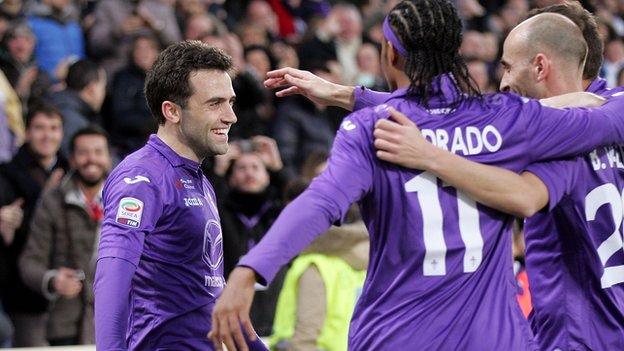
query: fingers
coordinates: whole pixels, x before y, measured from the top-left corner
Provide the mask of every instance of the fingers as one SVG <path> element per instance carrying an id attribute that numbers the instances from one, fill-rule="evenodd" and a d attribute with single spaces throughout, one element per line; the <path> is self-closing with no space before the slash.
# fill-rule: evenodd
<path id="1" fill-rule="evenodd" d="M 396 154 L 389 152 L 381 150 L 375 151 L 378 158 L 384 161 L 392 163 L 398 163 L 398 157 Z"/>
<path id="2" fill-rule="evenodd" d="M 388 107 L 388 111 L 390 114 L 392 119 L 396 121 L 398 123 L 405 126 L 415 126 L 415 123 L 408 118 L 407 116 L 393 108 L 394 107 Z"/>
<path id="3" fill-rule="evenodd" d="M 239 315 L 240 322 L 242 325 L 249 340 L 251 341 L 255 341 L 256 339 L 256 335 L 255 330 L 254 330 L 250 320 L 249 315 L 241 312 Z"/>
<path id="4" fill-rule="evenodd" d="M 231 332 L 234 336 L 234 340 L 236 343 L 235 347 L 238 347 L 242 351 L 248 351 L 247 344 L 240 325 L 239 320 L 237 314 L 230 314 L 228 319 Z M 228 351 L 230 346 L 226 344 L 228 347 Z"/>
<path id="5" fill-rule="evenodd" d="M 306 76 L 305 75 L 306 71 L 301 70 L 290 67 L 286 67 L 267 72 L 267 78 L 279 78 L 283 77 L 287 74 L 298 78 L 302 78 Z"/>
<path id="6" fill-rule="evenodd" d="M 211 326 L 212 326 L 211 330 L 208 334 L 208 338 L 210 338 L 216 351 L 222 351 L 222 341 L 219 336 L 220 336 L 219 322 L 217 318 L 217 313 L 213 311 L 212 318 L 212 322 Z"/>
<path id="7" fill-rule="evenodd" d="M 283 77 L 286 81 L 286 82 L 292 85 L 304 90 L 308 88 L 309 82 L 303 79 L 298 78 L 294 76 L 287 74 Z"/>
<path id="8" fill-rule="evenodd" d="M 301 88 L 300 90 L 299 87 L 295 86 L 292 86 L 288 88 L 277 92 L 276 91 L 276 96 L 279 97 L 284 97 L 298 94 L 302 94 Z"/>
<path id="9" fill-rule="evenodd" d="M 379 129 L 394 132 L 398 132 L 402 130 L 402 126 L 399 124 L 395 122 L 385 119 L 379 119 L 375 124 L 375 129 Z"/>
<path id="10" fill-rule="evenodd" d="M 374 137 L 375 137 L 375 141 L 379 140 L 383 140 L 388 141 L 394 143 L 400 143 L 401 141 L 401 134 L 381 129 L 376 128 L 373 133 Z"/>
<path id="11" fill-rule="evenodd" d="M 24 200 L 23 198 L 19 198 L 15 200 L 11 205 L 11 206 L 22 207 L 24 204 Z"/>
<path id="12" fill-rule="evenodd" d="M 218 321 L 219 325 L 219 337 L 226 346 L 229 351 L 235 351 L 237 350 L 233 340 L 229 329 L 228 320 L 226 314 L 222 314 Z"/>
<path id="13" fill-rule="evenodd" d="M 267 78 L 264 82 L 265 87 L 271 89 L 273 89 L 281 87 L 288 85 L 286 81 L 282 78 L 284 77 L 280 77 L 278 78 Z"/>
<path id="14" fill-rule="evenodd" d="M 381 139 L 377 139 L 374 141 L 374 145 L 377 150 L 380 150 L 390 152 L 397 152 L 399 148 L 397 144 L 392 143 L 386 140 Z"/>

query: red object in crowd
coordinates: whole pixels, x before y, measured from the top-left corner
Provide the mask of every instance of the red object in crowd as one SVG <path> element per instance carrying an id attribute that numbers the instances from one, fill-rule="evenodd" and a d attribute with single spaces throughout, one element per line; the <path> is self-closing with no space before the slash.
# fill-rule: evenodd
<path id="1" fill-rule="evenodd" d="M 279 28 L 279 33 L 280 37 L 285 38 L 289 37 L 291 35 L 295 34 L 294 18 L 281 2 L 281 0 L 268 0 L 268 2 L 276 14 L 278 18 Z"/>
<path id="2" fill-rule="evenodd" d="M 522 269 L 516 276 L 516 283 L 517 281 L 519 291 L 517 295 L 517 299 L 523 313 L 526 318 L 532 310 L 531 296 L 529 286 L 528 276 L 526 270 Z"/>

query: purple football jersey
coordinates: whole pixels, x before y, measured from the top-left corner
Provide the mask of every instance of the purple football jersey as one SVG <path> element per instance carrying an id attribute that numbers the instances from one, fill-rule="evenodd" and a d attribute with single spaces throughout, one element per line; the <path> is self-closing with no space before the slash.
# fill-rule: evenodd
<path id="1" fill-rule="evenodd" d="M 198 163 L 179 156 L 156 136 L 152 134 L 146 146 L 129 156 L 112 172 L 105 185 L 103 193 L 105 212 L 99 248 L 99 260 L 109 257 L 121 258 L 134 264 L 136 268 L 132 280 L 129 301 L 130 307 L 127 331 L 127 347 L 133 350 L 154 350 L 158 349 L 187 350 L 212 350 L 212 344 L 206 337 L 210 329 L 212 308 L 224 285 L 223 268 L 222 235 L 213 189 L 201 170 Z"/>
<path id="2" fill-rule="evenodd" d="M 373 141 L 374 123 L 385 116 L 381 109 L 366 108 L 350 115 L 343 122 L 335 140 L 327 168 L 302 195 L 287 207 L 261 242 L 238 263 L 253 268 L 264 283 L 271 280 L 279 268 L 333 223 L 340 222 L 352 202 L 358 201 L 370 234 L 371 256 L 364 288 L 355 309 L 349 333 L 349 350 L 536 350 L 531 331 L 517 303 L 511 253 L 511 217 L 476 203 L 461 192 L 444 184 L 431 173 L 402 168 L 376 159 Z M 387 104 L 404 113 L 420 127 L 423 135 L 436 145 L 473 160 L 519 171 L 534 162 L 588 151 L 599 145 L 621 141 L 624 136 L 624 117 L 616 112 L 624 106 L 624 99 L 614 100 L 595 110 L 574 109 L 566 110 L 546 108 L 534 101 L 507 94 L 486 95 L 482 100 L 469 98 L 454 110 L 447 103 L 455 99 L 450 80 L 442 79 L 442 92 L 431 99 L 427 110 L 407 97 L 405 88 L 390 94 Z"/>
<path id="3" fill-rule="evenodd" d="M 591 190 L 608 183 L 614 184 L 623 182 L 622 172 L 608 157 L 620 157 L 616 148 L 599 148 L 590 154 L 567 161 L 559 161 L 532 165 L 528 170 L 539 176 L 549 188 L 552 211 L 542 211 L 525 221 L 526 265 L 531 288 L 533 311 L 530 316 L 531 326 L 541 350 L 601 350 L 624 349 L 624 285 L 620 284 L 603 290 L 600 283 L 602 269 L 592 238 L 600 238 L 602 234 L 595 233 L 596 224 L 588 221 L 584 218 L 585 195 Z M 608 97 L 620 92 L 621 88 L 607 89 L 604 80 L 598 78 L 588 87 L 588 91 Z M 572 192 L 565 187 L 574 187 L 576 191 Z M 610 166 L 602 170 L 602 164 Z"/>

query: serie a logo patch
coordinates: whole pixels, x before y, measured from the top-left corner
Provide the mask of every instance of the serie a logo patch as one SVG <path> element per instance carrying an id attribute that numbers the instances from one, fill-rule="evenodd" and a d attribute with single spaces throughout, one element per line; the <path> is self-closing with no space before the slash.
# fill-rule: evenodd
<path id="1" fill-rule="evenodd" d="M 138 199 L 130 197 L 125 197 L 120 200 L 119 206 L 116 217 L 116 222 L 130 227 L 136 228 L 140 226 L 142 214 L 144 207 L 144 205 L 142 201 Z"/>

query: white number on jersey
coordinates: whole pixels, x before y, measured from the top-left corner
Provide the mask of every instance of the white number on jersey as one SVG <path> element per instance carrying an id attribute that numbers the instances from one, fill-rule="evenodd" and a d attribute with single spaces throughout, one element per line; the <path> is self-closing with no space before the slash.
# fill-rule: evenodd
<path id="1" fill-rule="evenodd" d="M 425 255 L 422 273 L 426 276 L 440 276 L 446 274 L 445 258 L 447 249 L 443 232 L 443 214 L 438 195 L 437 177 L 431 173 L 424 172 L 405 183 L 405 191 L 410 192 L 416 192 L 423 217 L 423 236 L 425 248 Z M 476 202 L 457 189 L 458 212 L 460 235 L 466 248 L 463 260 L 463 272 L 468 273 L 476 271 L 482 260 L 483 238 L 480 230 L 479 213 L 476 207 Z"/>
<path id="2" fill-rule="evenodd" d="M 620 230 L 624 217 L 624 192 L 621 193 L 614 184 L 608 183 L 597 187 L 587 194 L 585 198 L 585 215 L 588 222 L 595 220 L 598 209 L 604 205 L 609 205 L 611 209 L 614 231 L 606 240 L 601 243 L 597 249 L 598 255 L 604 268 L 603 274 L 601 278 L 601 285 L 603 289 L 608 288 L 616 284 L 624 283 L 624 265 L 619 265 L 607 267 L 606 264 L 610 257 L 611 257 L 620 250 L 624 250 L 624 241 Z"/>

